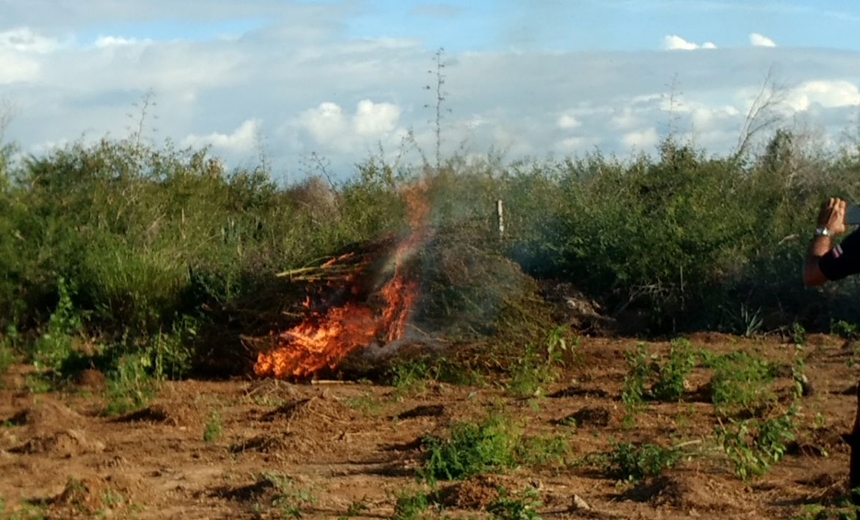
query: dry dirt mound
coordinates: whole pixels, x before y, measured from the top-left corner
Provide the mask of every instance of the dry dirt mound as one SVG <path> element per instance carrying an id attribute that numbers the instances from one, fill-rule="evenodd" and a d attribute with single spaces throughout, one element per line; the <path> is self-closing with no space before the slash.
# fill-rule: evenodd
<path id="1" fill-rule="evenodd" d="M 435 404 L 433 405 L 419 405 L 396 415 L 395 418 L 401 420 L 411 419 L 423 417 L 439 417 L 444 414 L 445 408 L 443 404 Z"/>
<path id="2" fill-rule="evenodd" d="M 162 424 L 170 426 L 191 426 L 200 422 L 201 418 L 198 410 L 190 405 L 180 404 L 167 405 L 159 404 L 155 404 L 146 408 L 127 414 L 115 419 L 116 422 L 133 423 L 141 423 Z"/>
<path id="3" fill-rule="evenodd" d="M 300 429 L 308 427 L 318 431 L 326 427 L 341 424 L 345 424 L 363 419 L 361 414 L 338 399 L 334 398 L 325 393 L 319 395 L 295 400 L 279 407 L 263 415 L 262 420 L 267 422 L 286 423 L 289 429 Z"/>
<path id="4" fill-rule="evenodd" d="M 689 471 L 673 471 L 654 478 L 637 486 L 625 493 L 625 498 L 638 501 L 649 502 L 658 507 L 668 507 L 685 511 L 719 511 L 726 512 L 736 510 L 742 510 L 746 507 L 747 501 L 741 482 L 718 480 L 706 474 Z"/>
<path id="5" fill-rule="evenodd" d="M 230 448 L 231 453 L 255 452 L 264 453 L 273 453 L 284 452 L 289 449 L 292 434 L 263 434 L 234 443 Z"/>
<path id="6" fill-rule="evenodd" d="M 48 501 L 51 518 L 90 518 L 94 515 L 101 517 L 109 517 L 111 510 L 115 512 L 129 506 L 137 485 L 125 476 L 112 476 L 105 478 L 94 476 L 80 478 L 70 477 L 63 491 L 57 496 Z M 119 513 L 119 517 L 125 516 Z"/>
<path id="7" fill-rule="evenodd" d="M 196 404 L 188 402 L 166 402 L 152 404 L 145 408 L 122 415 L 111 421 L 121 423 L 147 425 L 162 425 L 174 427 L 193 427 L 201 424 L 204 420 L 202 413 Z"/>
<path id="8" fill-rule="evenodd" d="M 101 371 L 94 369 L 85 369 L 75 375 L 74 382 L 78 387 L 94 390 L 99 390 L 104 389 L 106 382 L 106 377 Z"/>
<path id="9" fill-rule="evenodd" d="M 90 453 L 102 453 L 105 449 L 105 444 L 97 440 L 90 440 L 82 430 L 71 429 L 45 435 L 40 435 L 32 438 L 21 445 L 10 450 L 11 453 L 26 454 L 45 454 L 67 458 Z"/>
<path id="10" fill-rule="evenodd" d="M 611 423 L 611 411 L 606 407 L 585 407 L 559 420 L 553 422 L 560 425 L 573 424 L 579 427 L 598 427 L 605 428 Z"/>
<path id="11" fill-rule="evenodd" d="M 34 401 L 32 405 L 7 419 L 10 424 L 17 426 L 28 426 L 33 432 L 53 431 L 76 428 L 82 426 L 85 421 L 84 417 L 62 404 L 49 398 L 40 398 Z"/>
<path id="12" fill-rule="evenodd" d="M 482 510 L 499 498 L 499 487 L 505 487 L 503 483 L 499 477 L 494 475 L 482 475 L 452 485 L 443 490 L 441 497 L 442 504 L 448 507 L 469 510 Z"/>

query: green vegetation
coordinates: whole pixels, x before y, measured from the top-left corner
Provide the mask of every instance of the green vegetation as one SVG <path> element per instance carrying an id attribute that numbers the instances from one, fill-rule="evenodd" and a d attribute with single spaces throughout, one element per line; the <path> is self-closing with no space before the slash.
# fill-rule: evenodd
<path id="1" fill-rule="evenodd" d="M 541 348 L 532 343 L 527 343 L 521 355 L 509 369 L 511 377 L 507 390 L 515 397 L 541 397 L 545 391 L 545 386 L 557 380 L 559 370 L 564 364 L 566 355 L 571 353 L 562 327 L 555 327 L 549 331 Z"/>
<path id="2" fill-rule="evenodd" d="M 300 519 L 304 517 L 303 510 L 317 500 L 309 491 L 302 489 L 297 489 L 289 476 L 275 472 L 264 472 L 259 477 L 257 483 L 272 491 L 266 496 L 265 505 L 258 503 L 258 518 L 268 518 L 272 517 L 285 519 L 289 518 Z"/>
<path id="3" fill-rule="evenodd" d="M 216 411 L 212 411 L 209 415 L 204 427 L 203 438 L 204 442 L 214 442 L 218 440 L 222 434 L 223 428 L 220 414 Z"/>
<path id="4" fill-rule="evenodd" d="M 396 494 L 396 500 L 394 510 L 394 515 L 390 518 L 393 520 L 417 520 L 424 517 L 431 504 L 431 499 L 427 494 L 419 491 L 401 491 Z"/>
<path id="5" fill-rule="evenodd" d="M 770 386 L 774 379 L 774 367 L 760 357 L 745 351 L 736 351 L 731 353 L 711 359 L 708 364 L 713 370 L 713 376 L 710 383 L 711 399 L 719 415 L 723 417 L 745 414 L 749 416 L 760 416 L 777 398 Z"/>
<path id="6" fill-rule="evenodd" d="M 542 518 L 536 510 L 542 505 L 537 491 L 530 487 L 516 494 L 511 494 L 510 491 L 503 487 L 499 487 L 498 487 L 499 497 L 487 506 L 487 510 L 490 514 L 492 519 L 497 520 L 541 520 Z"/>
<path id="7" fill-rule="evenodd" d="M 657 354 L 649 354 L 644 343 L 639 343 L 635 349 L 626 351 L 625 356 L 628 371 L 625 377 L 621 397 L 627 411 L 624 421 L 626 425 L 631 426 L 635 413 L 640 410 L 646 399 L 655 401 L 672 402 L 681 401 L 686 390 L 687 375 L 697 366 L 697 356 L 688 340 L 681 337 L 672 341 L 668 356 L 664 360 Z"/>
<path id="8" fill-rule="evenodd" d="M 563 437 L 527 437 L 522 434 L 521 428 L 499 413 L 492 413 L 482 421 L 455 423 L 451 425 L 449 435 L 445 438 L 434 436 L 426 436 L 422 442 L 426 455 L 424 465 L 419 471 L 419 476 L 433 486 L 438 480 L 463 480 L 479 474 L 502 471 L 522 465 L 536 465 L 554 462 L 563 462 L 570 449 Z"/>
<path id="9" fill-rule="evenodd" d="M 590 457 L 590 463 L 597 463 L 608 477 L 621 481 L 630 482 L 657 476 L 665 470 L 674 466 L 683 455 L 681 451 L 675 448 L 668 448 L 648 443 L 640 444 L 628 443 L 621 443 L 613 441 L 613 450 Z"/>
<path id="10" fill-rule="evenodd" d="M 763 475 L 773 464 L 779 462 L 785 454 L 788 442 L 795 439 L 794 408 L 781 415 L 760 420 L 752 419 L 741 421 L 731 421 L 729 425 L 720 424 L 715 430 L 717 441 L 734 467 L 735 473 L 744 480 L 757 476 Z"/>
<path id="11" fill-rule="evenodd" d="M 0 318 L 0 370 L 18 356 L 38 366 L 49 383 L 58 384 L 86 365 L 125 380 L 121 364 L 132 355 L 151 379 L 181 378 L 193 373 L 222 374 L 247 370 L 252 359 L 240 338 L 261 337 L 291 321 L 289 310 L 303 298 L 304 286 L 275 276 L 404 232 L 408 226 L 405 186 L 423 176 L 434 237 L 418 256 L 423 304 L 414 317 L 423 330 L 470 343 L 491 338 L 492 354 L 459 360 L 465 363 L 508 373 L 514 395 L 539 395 L 552 377 L 565 345 L 545 343 L 545 331 L 553 328 L 532 279 L 568 280 L 626 327 L 625 316 L 637 315 L 635 334 L 663 334 L 706 329 L 748 334 L 791 329 L 800 343 L 808 332 L 835 330 L 851 335 L 850 319 L 859 311 L 857 285 L 851 282 L 815 292 L 798 283 L 798 268 L 816 207 L 824 196 L 858 194 L 860 160 L 853 145 L 831 155 L 801 147 L 789 131 L 779 129 L 759 153 L 717 157 L 668 137 L 654 153 L 622 159 L 595 152 L 581 157 L 506 162 L 494 155 L 478 161 L 455 155 L 437 165 L 394 166 L 373 155 L 335 183 L 327 176 L 311 176 L 290 185 L 277 182 L 265 164 L 229 170 L 206 150 L 146 145 L 135 139 L 79 143 L 36 156 L 20 157 L 11 145 L 0 149 Z M 676 400 L 687 361 L 680 352 L 649 390 L 659 400 Z M 494 213 L 497 199 L 505 202 L 505 237 L 500 241 Z M 400 385 L 429 375 L 403 372 L 396 375 Z"/>

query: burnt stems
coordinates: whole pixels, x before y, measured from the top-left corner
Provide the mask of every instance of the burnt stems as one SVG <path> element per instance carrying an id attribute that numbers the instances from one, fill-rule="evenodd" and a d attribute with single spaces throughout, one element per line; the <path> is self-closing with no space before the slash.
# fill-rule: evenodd
<path id="1" fill-rule="evenodd" d="M 844 434 L 843 439 L 851 448 L 849 480 L 849 491 L 852 502 L 856 507 L 860 507 L 860 491 L 857 490 L 860 488 L 860 383 L 857 386 L 857 410 L 855 416 L 855 420 L 852 432 L 849 434 Z"/>

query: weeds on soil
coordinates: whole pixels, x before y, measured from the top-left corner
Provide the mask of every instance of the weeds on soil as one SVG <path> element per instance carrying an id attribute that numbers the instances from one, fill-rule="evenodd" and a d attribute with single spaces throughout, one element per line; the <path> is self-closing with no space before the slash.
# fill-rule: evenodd
<path id="1" fill-rule="evenodd" d="M 776 396 L 769 386 L 774 380 L 773 367 L 766 361 L 760 357 L 744 351 L 737 351 L 713 358 L 708 365 L 713 371 L 713 376 L 710 383 L 711 399 L 720 417 L 729 417 L 744 414 L 751 416 L 759 416 L 775 401 Z"/>
<path id="2" fill-rule="evenodd" d="M 672 467 L 682 458 L 683 452 L 676 448 L 664 447 L 650 443 L 636 444 L 628 442 L 622 443 L 613 440 L 611 450 L 604 453 L 594 454 L 586 457 L 586 463 L 595 464 L 609 477 L 619 481 L 632 482 L 660 475 L 663 471 Z"/>
<path id="3" fill-rule="evenodd" d="M 493 520 L 540 520 L 542 519 L 537 510 L 543 505 L 541 501 L 538 493 L 534 488 L 528 487 L 517 493 L 511 493 L 506 487 L 498 487 L 498 498 L 488 505 L 486 509 Z"/>
<path id="4" fill-rule="evenodd" d="M 480 423 L 465 422 L 452 424 L 447 439 L 428 435 L 422 440 L 425 453 L 425 461 L 418 473 L 420 478 L 432 485 L 439 480 L 463 480 L 480 474 L 510 469 L 522 464 L 529 465 L 552 463 L 563 463 L 569 452 L 569 446 L 563 437 L 525 437 L 518 426 L 498 413 L 492 413 Z"/>
<path id="5" fill-rule="evenodd" d="M 291 479 L 283 474 L 271 472 L 264 472 L 259 477 L 258 481 L 265 482 L 272 486 L 273 492 L 267 501 L 267 505 L 258 504 L 255 508 L 259 517 L 263 519 L 262 513 L 270 514 L 275 513 L 278 518 L 302 519 L 304 515 L 303 510 L 317 500 L 309 491 L 295 488 Z"/>
<path id="6" fill-rule="evenodd" d="M 792 408 L 784 414 L 766 419 L 751 419 L 739 421 L 729 420 L 729 424 L 725 425 L 721 422 L 715 429 L 716 440 L 733 466 L 735 473 L 745 481 L 753 477 L 762 475 L 768 471 L 772 465 L 780 461 L 786 453 L 788 442 L 794 440 L 796 427 L 794 420 L 797 411 Z"/>
<path id="7" fill-rule="evenodd" d="M 204 427 L 203 440 L 208 443 L 217 441 L 220 437 L 223 429 L 220 414 L 213 410 L 209 415 Z"/>
<path id="8" fill-rule="evenodd" d="M 665 360 L 656 354 L 649 354 L 644 343 L 638 344 L 635 350 L 626 350 L 625 354 L 628 370 L 622 390 L 622 401 L 625 405 L 629 416 L 639 410 L 646 399 L 667 402 L 676 402 L 681 400 L 686 390 L 686 379 L 697 363 L 696 356 L 689 341 L 683 338 L 679 338 L 672 341 L 670 352 Z"/>

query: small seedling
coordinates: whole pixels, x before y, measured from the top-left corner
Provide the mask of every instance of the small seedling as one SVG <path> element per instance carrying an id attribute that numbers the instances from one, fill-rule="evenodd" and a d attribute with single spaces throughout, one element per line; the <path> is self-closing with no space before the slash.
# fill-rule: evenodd
<path id="1" fill-rule="evenodd" d="M 222 432 L 222 424 L 220 415 L 217 412 L 213 411 L 209 416 L 204 428 L 203 441 L 208 443 L 216 441 L 220 436 Z"/>

